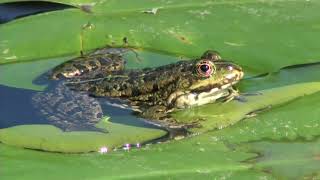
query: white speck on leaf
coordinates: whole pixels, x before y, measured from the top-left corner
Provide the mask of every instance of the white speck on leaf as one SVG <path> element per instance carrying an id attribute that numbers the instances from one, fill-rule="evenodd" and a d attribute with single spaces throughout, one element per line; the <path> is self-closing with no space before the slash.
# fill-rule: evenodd
<path id="1" fill-rule="evenodd" d="M 104 146 L 100 148 L 98 152 L 102 154 L 108 153 L 108 148 L 105 146 Z"/>
<path id="2" fill-rule="evenodd" d="M 6 57 L 3 59 L 10 60 L 17 59 L 17 56 L 12 56 L 8 57 Z"/>
<path id="3" fill-rule="evenodd" d="M 9 53 L 9 49 L 6 49 L 1 52 L 4 54 L 8 54 Z"/>
<path id="4" fill-rule="evenodd" d="M 192 14 L 196 15 L 196 17 L 203 19 L 208 15 L 212 13 L 211 12 L 205 9 L 206 10 L 189 10 L 188 12 Z"/>
<path id="5" fill-rule="evenodd" d="M 142 11 L 143 13 L 156 15 L 158 11 L 160 8 L 153 8 L 149 10 Z"/>
<path id="6" fill-rule="evenodd" d="M 231 46 L 237 46 L 238 47 L 245 46 L 245 44 L 244 43 L 240 43 L 228 42 L 225 41 L 224 43 Z"/>

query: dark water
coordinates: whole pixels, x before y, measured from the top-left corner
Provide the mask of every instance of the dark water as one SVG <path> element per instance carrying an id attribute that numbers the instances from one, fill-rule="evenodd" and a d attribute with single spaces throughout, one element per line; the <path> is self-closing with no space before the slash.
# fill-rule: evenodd
<path id="1" fill-rule="evenodd" d="M 31 102 L 31 97 L 34 95 L 35 91 L 28 90 L 9 87 L 1 85 L 0 86 L 0 129 L 23 124 L 44 124 L 48 123 L 46 122 L 41 121 L 41 117 L 38 116 L 36 112 L 33 108 Z"/>
<path id="2" fill-rule="evenodd" d="M 75 8 L 75 7 L 63 4 L 41 1 L 28 1 L 26 2 L 16 2 L 4 3 L 0 3 L 0 24 L 4 23 L 20 18 L 36 14 L 47 12 L 61 10 L 71 8 Z"/>

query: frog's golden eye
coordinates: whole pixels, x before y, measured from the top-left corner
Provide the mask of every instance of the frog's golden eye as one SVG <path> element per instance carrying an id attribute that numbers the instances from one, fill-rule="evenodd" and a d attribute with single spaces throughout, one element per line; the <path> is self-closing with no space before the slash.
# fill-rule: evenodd
<path id="1" fill-rule="evenodd" d="M 213 74 L 215 73 L 216 69 L 214 65 L 211 61 L 205 60 L 198 62 L 197 65 L 197 74 L 202 77 L 209 77 Z"/>

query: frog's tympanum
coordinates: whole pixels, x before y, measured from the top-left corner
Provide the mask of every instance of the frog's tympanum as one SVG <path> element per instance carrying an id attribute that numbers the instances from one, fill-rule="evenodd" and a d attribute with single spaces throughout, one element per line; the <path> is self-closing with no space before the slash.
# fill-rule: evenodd
<path id="1" fill-rule="evenodd" d="M 207 51 L 199 59 L 180 61 L 175 63 L 154 68 L 149 68 L 137 70 L 126 70 L 124 66 L 125 62 L 122 57 L 120 52 L 114 49 L 101 49 L 83 57 L 76 58 L 65 63 L 52 70 L 51 79 L 59 80 L 55 88 L 45 92 L 39 93 L 33 97 L 33 102 L 40 110 L 41 114 L 45 115 L 50 122 L 60 128 L 67 131 L 80 130 L 95 130 L 102 131 L 94 126 L 101 118 L 103 115 L 102 109 L 96 97 L 112 99 L 116 98 L 124 100 L 135 111 L 142 117 L 155 124 L 157 124 L 168 129 L 193 127 L 198 125 L 196 121 L 189 124 L 183 124 L 179 123 L 172 118 L 169 113 L 175 110 L 197 106 L 218 101 L 228 101 L 238 95 L 232 86 L 236 84 L 243 76 L 242 68 L 230 61 L 222 60 L 218 53 L 214 51 Z"/>

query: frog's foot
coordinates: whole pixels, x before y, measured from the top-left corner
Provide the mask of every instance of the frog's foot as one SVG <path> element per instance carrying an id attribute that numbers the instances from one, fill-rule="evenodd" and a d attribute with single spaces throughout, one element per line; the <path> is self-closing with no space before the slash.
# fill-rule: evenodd
<path id="1" fill-rule="evenodd" d="M 263 95 L 263 93 L 259 92 L 249 92 L 245 93 L 240 93 L 240 95 L 245 96 L 252 96 Z"/>
<path id="2" fill-rule="evenodd" d="M 189 134 L 190 136 L 190 132 L 185 128 L 169 128 L 165 130 L 169 131 L 168 132 L 169 139 L 179 140 L 184 138 L 188 136 Z"/>
<path id="3" fill-rule="evenodd" d="M 246 96 L 253 96 L 262 95 L 262 93 L 260 92 L 251 92 L 249 93 L 241 93 L 235 94 L 234 99 L 240 102 L 247 102 Z"/>
<path id="4" fill-rule="evenodd" d="M 139 55 L 134 49 L 130 48 L 128 48 L 128 51 L 132 51 L 130 52 L 134 53 L 135 57 L 135 61 L 138 63 L 142 63 L 142 60 Z"/>
<path id="5" fill-rule="evenodd" d="M 240 97 L 239 91 L 232 88 L 230 88 L 229 90 L 228 88 L 229 94 L 229 95 L 225 97 L 223 103 L 226 103 L 238 98 L 239 97 Z"/>
<path id="6" fill-rule="evenodd" d="M 245 115 L 245 118 L 249 118 L 254 117 L 261 113 L 269 110 L 270 108 L 271 110 L 271 105 L 268 106 L 260 109 L 258 109 Z"/>

